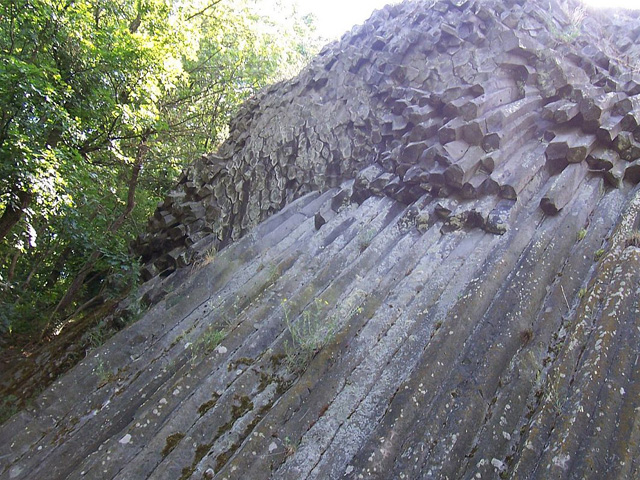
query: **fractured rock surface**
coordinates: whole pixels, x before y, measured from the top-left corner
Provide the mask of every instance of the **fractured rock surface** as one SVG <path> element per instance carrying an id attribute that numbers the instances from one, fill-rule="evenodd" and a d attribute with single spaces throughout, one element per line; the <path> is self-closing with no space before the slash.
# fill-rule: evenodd
<path id="1" fill-rule="evenodd" d="M 640 477 L 640 314 L 640 250 L 635 233 L 640 223 L 640 78 L 635 73 L 640 52 L 640 20 L 631 14 L 588 14 L 576 25 L 576 3 L 450 0 L 409 2 L 384 9 L 327 48 L 297 78 L 275 86 L 245 105 L 231 126 L 231 137 L 216 154 L 207 155 L 190 167 L 150 221 L 149 230 L 135 244 L 146 263 L 145 298 L 155 303 L 143 318 L 110 340 L 42 394 L 32 409 L 20 413 L 0 428 L 1 478 L 201 479 L 468 478 L 560 478 L 627 479 Z"/>
<path id="2" fill-rule="evenodd" d="M 640 155 L 637 130 L 640 77 L 633 73 L 637 54 L 638 20 L 613 14 L 586 17 L 581 26 L 571 22 L 576 3 L 562 8 L 554 2 L 463 2 L 413 2 L 384 9 L 339 41 L 326 47 L 305 71 L 294 79 L 270 88 L 245 104 L 231 125 L 231 137 L 216 154 L 206 155 L 185 171 L 176 190 L 168 196 L 150 221 L 149 230 L 137 240 L 136 248 L 145 261 L 147 278 L 185 266 L 207 248 L 218 249 L 237 239 L 290 201 L 312 191 L 336 187 L 346 179 L 359 177 L 354 199 L 361 201 L 368 195 L 384 193 L 408 205 L 426 192 L 434 196 L 473 199 L 495 194 L 514 200 L 535 175 L 558 174 L 570 163 L 581 163 L 597 148 L 628 162 Z M 598 169 L 614 184 L 624 175 L 624 163 L 599 163 Z M 548 211 L 560 210 L 562 201 L 551 194 L 544 201 Z M 537 139 L 546 145 L 545 156 L 531 152 Z M 521 161 L 532 153 L 536 161 Z"/>

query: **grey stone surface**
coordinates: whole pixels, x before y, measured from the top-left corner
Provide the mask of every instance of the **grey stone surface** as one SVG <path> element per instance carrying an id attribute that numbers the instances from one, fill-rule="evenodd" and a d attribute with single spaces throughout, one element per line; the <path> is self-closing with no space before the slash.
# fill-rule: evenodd
<path id="1" fill-rule="evenodd" d="M 477 163 L 450 157 L 458 142 L 482 147 L 488 156 L 481 161 L 489 174 L 519 148 L 547 130 L 556 132 L 556 140 L 551 139 L 547 157 L 558 173 L 569 163 L 583 161 L 593 147 L 611 145 L 629 161 L 639 151 L 628 135 L 637 127 L 637 78 L 624 72 L 627 65 L 606 53 L 607 49 L 624 48 L 624 58 L 632 58 L 636 43 L 618 34 L 611 45 L 597 47 L 587 39 L 599 32 L 611 32 L 625 22 L 630 26 L 636 19 L 590 15 L 584 23 L 593 27 L 593 32 L 570 24 L 566 13 L 555 2 L 534 7 L 517 2 L 497 8 L 509 12 L 504 19 L 491 2 L 464 2 L 458 7 L 445 2 L 432 5 L 416 2 L 402 7 L 399 12 L 385 8 L 337 42 L 329 45 L 297 78 L 269 88 L 247 103 L 232 122 L 230 138 L 215 155 L 207 155 L 186 170 L 181 182 L 150 221 L 149 230 L 137 240 L 135 248 L 154 269 L 165 274 L 198 256 L 189 245 L 199 242 L 201 229 L 214 235 L 220 248 L 239 238 L 286 203 L 310 191 L 335 187 L 346 179 L 355 177 L 362 168 L 377 163 L 385 172 L 398 175 L 402 184 L 405 173 L 410 170 L 409 184 L 415 184 L 416 163 L 430 172 L 434 144 L 451 146 L 437 158 L 449 168 L 450 181 L 442 185 L 442 172 L 434 172 L 433 182 L 420 180 L 422 190 L 441 196 L 475 197 L 483 192 L 469 183 L 476 173 Z M 373 191 L 412 200 L 419 192 L 378 182 Z M 512 185 L 499 185 L 508 197 L 518 196 Z M 574 29 L 575 40 L 569 43 L 560 32 Z M 357 187 L 356 196 L 365 198 L 370 191 Z M 582 136 L 581 130 L 595 134 L 597 138 Z M 621 38 L 622 48 L 614 43 Z"/>
<path id="2" fill-rule="evenodd" d="M 328 47 L 297 77 L 269 88 L 244 105 L 230 126 L 230 137 L 220 150 L 193 163 L 155 213 L 135 247 L 145 260 L 146 298 L 154 304 L 142 318 L 97 349 L 40 396 L 34 405 L 0 427 L 0 478 L 197 479 L 311 479 L 640 478 L 640 384 L 639 249 L 634 244 L 640 210 L 638 151 L 640 19 L 620 12 L 587 13 L 580 26 L 571 21 L 577 2 L 445 0 L 437 2 L 415 1 L 386 7 Z"/>

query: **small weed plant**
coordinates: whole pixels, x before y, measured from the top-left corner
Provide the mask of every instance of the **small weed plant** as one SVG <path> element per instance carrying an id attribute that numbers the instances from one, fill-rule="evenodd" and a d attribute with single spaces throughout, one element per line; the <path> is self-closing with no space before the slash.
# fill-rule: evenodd
<path id="1" fill-rule="evenodd" d="M 100 387 L 105 385 L 115 380 L 116 376 L 111 370 L 108 364 L 106 364 L 100 359 L 94 370 L 95 375 L 98 377 Z"/>
<path id="2" fill-rule="evenodd" d="M 371 244 L 376 235 L 376 230 L 372 228 L 363 231 L 358 234 L 358 245 L 360 253 L 364 252 Z"/>
<path id="3" fill-rule="evenodd" d="M 213 352 L 226 336 L 227 332 L 223 330 L 219 330 L 211 326 L 204 331 L 196 341 L 189 345 L 191 356 L 191 362 L 192 366 L 196 364 L 200 356 L 207 356 Z"/>
<path id="4" fill-rule="evenodd" d="M 287 457 L 291 456 L 296 453 L 297 449 L 297 445 L 293 442 L 289 436 L 287 436 L 284 441 L 285 455 Z"/>
<path id="5" fill-rule="evenodd" d="M 209 354 L 219 345 L 226 335 L 224 331 L 208 328 L 199 340 L 198 344 L 199 344 L 204 353 Z"/>
<path id="6" fill-rule="evenodd" d="M 96 328 L 94 328 L 88 332 L 87 338 L 88 344 L 88 348 L 94 349 L 102 345 L 109 337 L 109 336 L 103 324 L 99 324 Z"/>
<path id="7" fill-rule="evenodd" d="M 217 253 L 217 249 L 215 245 L 209 247 L 206 251 L 199 255 L 196 259 L 192 261 L 191 268 L 191 272 L 196 272 L 200 270 L 206 266 L 214 262 Z"/>
<path id="8" fill-rule="evenodd" d="M 568 22 L 562 29 L 558 28 L 548 15 L 546 15 L 546 23 L 550 33 L 557 41 L 565 43 L 570 43 L 577 39 L 580 35 L 583 23 L 586 16 L 586 12 L 585 8 L 581 6 L 576 8 L 575 6 L 566 1 L 562 1 L 559 5 L 566 15 Z"/>
<path id="9" fill-rule="evenodd" d="M 282 303 L 286 327 L 291 336 L 291 341 L 285 343 L 285 352 L 287 369 L 293 373 L 300 373 L 306 369 L 314 356 L 326 345 L 332 340 L 336 332 L 337 324 L 334 318 L 325 322 L 324 311 L 328 305 L 328 302 L 316 298 L 313 303 L 308 306 L 297 319 L 292 319 L 289 314 L 285 299 Z"/>
<path id="10" fill-rule="evenodd" d="M 587 230 L 583 228 L 583 229 L 580 230 L 577 235 L 577 239 L 578 241 L 582 241 L 585 237 L 587 232 Z"/>

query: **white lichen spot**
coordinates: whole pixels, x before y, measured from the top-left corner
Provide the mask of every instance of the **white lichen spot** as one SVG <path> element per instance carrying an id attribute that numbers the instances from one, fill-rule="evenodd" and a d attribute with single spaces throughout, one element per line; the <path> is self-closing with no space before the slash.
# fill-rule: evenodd
<path id="1" fill-rule="evenodd" d="M 620 389 L 620 395 L 624 395 L 625 394 L 625 390 L 622 386 Z"/>
<path id="2" fill-rule="evenodd" d="M 558 467 L 562 468 L 563 470 L 567 470 L 568 465 L 567 465 L 571 457 L 567 454 L 561 454 L 556 456 L 552 459 L 553 464 Z"/>
<path id="3" fill-rule="evenodd" d="M 228 352 L 228 350 L 225 346 L 221 345 L 220 345 L 216 348 L 216 352 L 219 354 L 224 354 Z"/>
<path id="4" fill-rule="evenodd" d="M 270 453 L 274 452 L 278 447 L 276 443 L 274 442 L 272 442 L 269 446 L 268 448 L 269 452 Z"/>
<path id="5" fill-rule="evenodd" d="M 122 437 L 119 441 L 120 444 L 125 445 L 130 443 L 132 438 L 130 434 L 126 434 L 126 435 Z"/>

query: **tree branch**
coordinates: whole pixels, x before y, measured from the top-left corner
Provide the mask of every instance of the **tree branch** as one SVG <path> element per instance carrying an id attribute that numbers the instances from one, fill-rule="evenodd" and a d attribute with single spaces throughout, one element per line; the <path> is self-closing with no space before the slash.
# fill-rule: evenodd
<path id="1" fill-rule="evenodd" d="M 136 155 L 136 161 L 132 167 L 131 174 L 128 184 L 127 202 L 124 210 L 111 224 L 107 229 L 107 233 L 114 233 L 120 228 L 135 207 L 135 194 L 137 187 L 141 170 L 149 149 L 147 143 L 150 133 L 147 132 L 146 135 L 141 138 Z M 102 255 L 99 249 L 94 250 L 71 283 L 65 294 L 56 307 L 51 315 L 50 319 L 52 319 L 56 313 L 65 311 L 67 307 L 71 304 L 85 282 L 86 278 Z M 46 332 L 47 331 L 43 331 L 43 336 Z"/>
<path id="2" fill-rule="evenodd" d="M 14 203 L 10 199 L 6 206 L 3 214 L 0 218 L 0 240 L 4 239 L 11 230 L 18 222 L 21 218 L 24 212 L 29 206 L 33 198 L 33 193 L 22 190 L 14 193 L 16 195 L 18 202 Z"/>
<path id="3" fill-rule="evenodd" d="M 198 16 L 202 15 L 208 10 L 212 8 L 216 5 L 220 3 L 222 0 L 216 0 L 211 3 L 204 8 L 186 18 L 186 21 L 189 21 Z"/>

